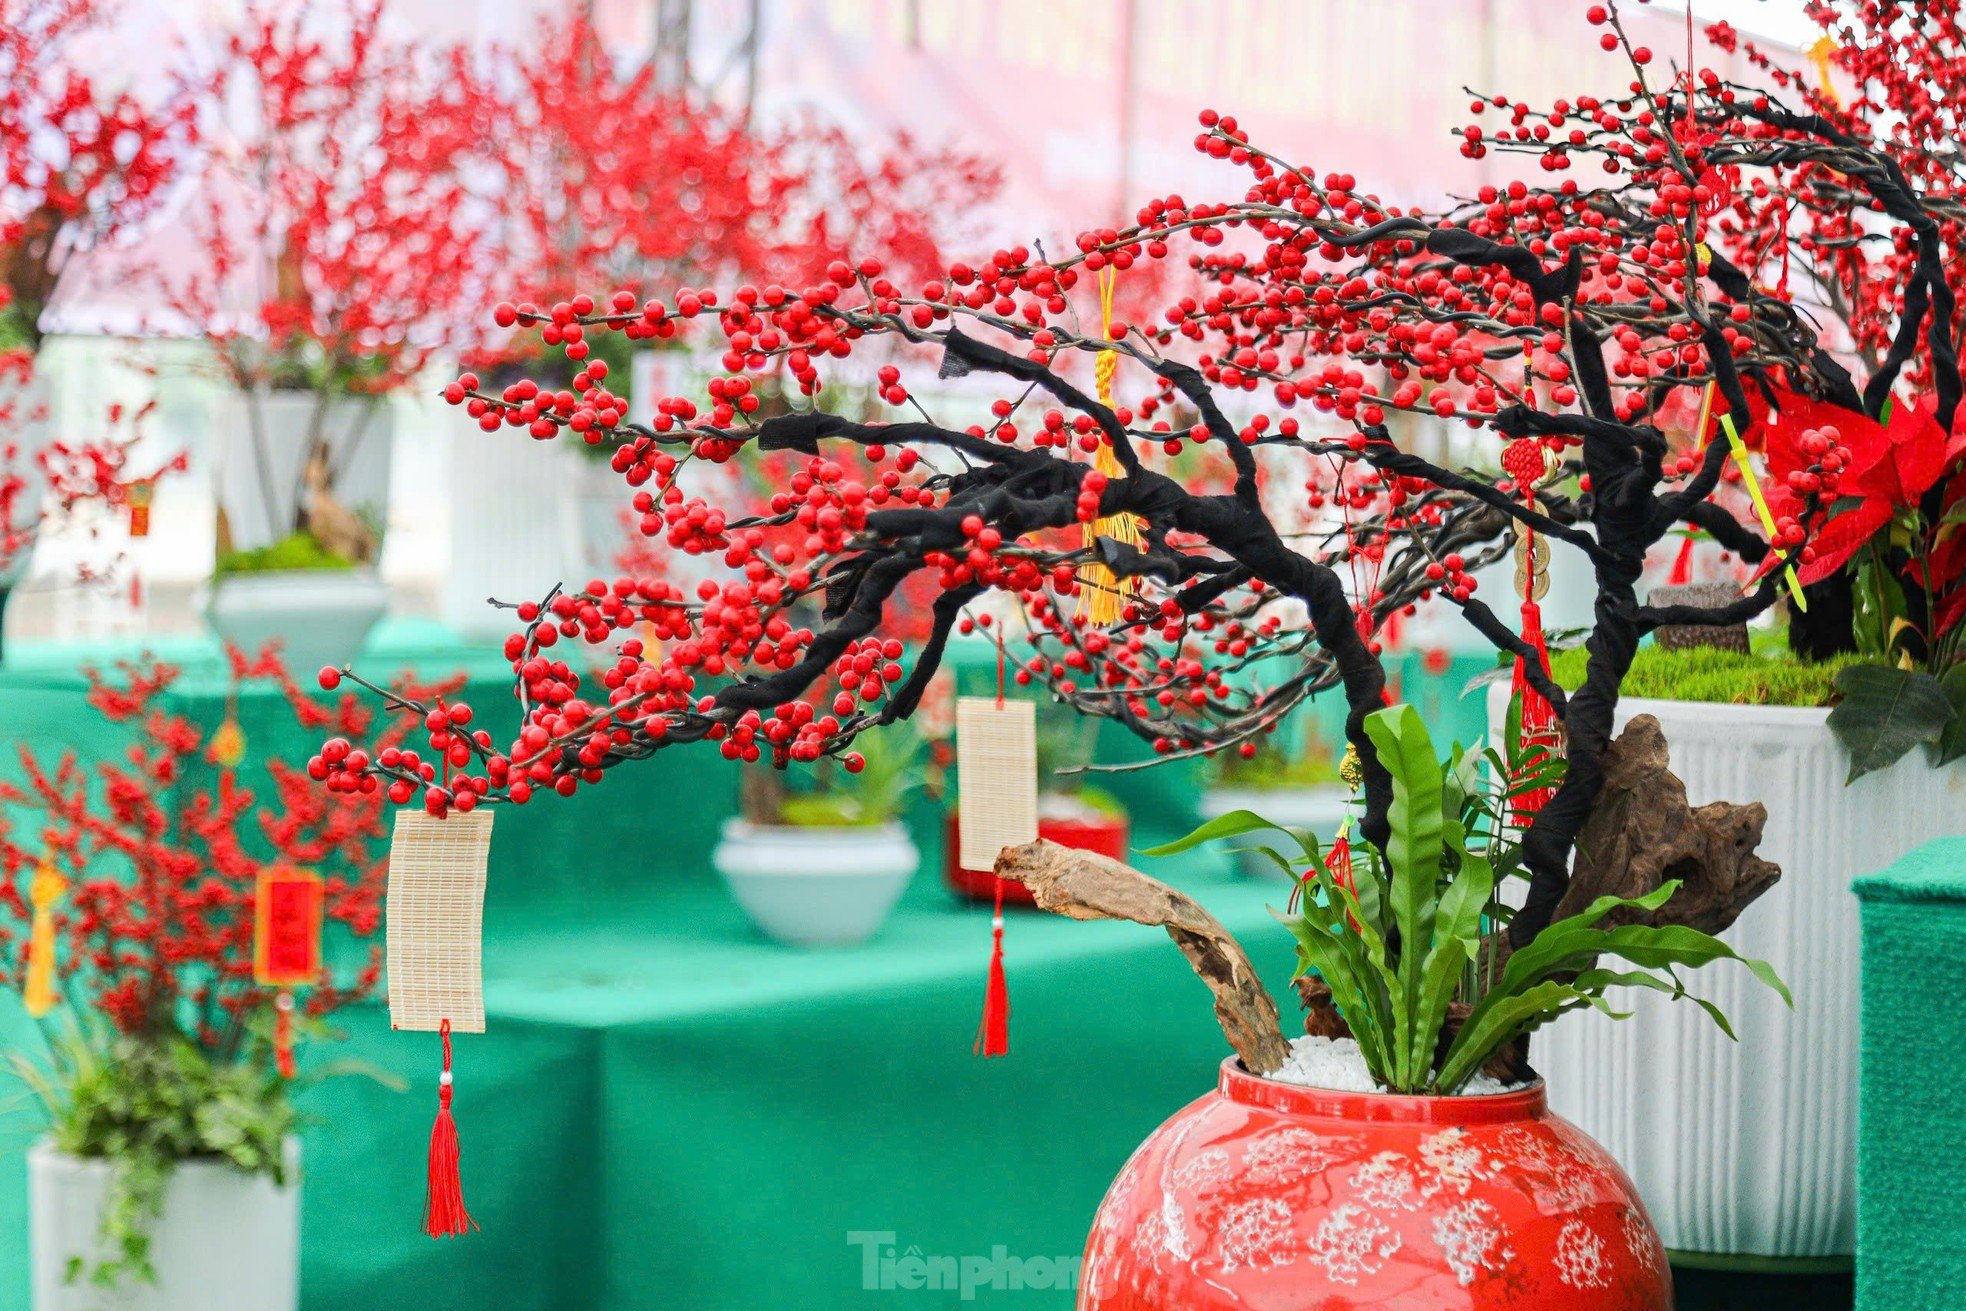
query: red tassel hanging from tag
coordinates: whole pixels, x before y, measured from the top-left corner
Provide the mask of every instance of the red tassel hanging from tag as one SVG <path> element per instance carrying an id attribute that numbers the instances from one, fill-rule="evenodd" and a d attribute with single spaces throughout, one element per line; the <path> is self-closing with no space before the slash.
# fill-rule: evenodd
<path id="1" fill-rule="evenodd" d="M 993 944 L 983 1016 L 973 1051 L 987 1058 L 1007 1055 L 1008 1049 L 1008 1028 L 1009 1006 L 1003 955 L 1003 882 L 999 877 L 996 881 L 996 897 L 992 928 Z"/>
<path id="2" fill-rule="evenodd" d="M 478 1227 L 466 1209 L 461 1191 L 459 1141 L 451 1109 L 453 1089 L 452 1058 L 449 1020 L 443 1020 L 440 1027 L 443 1049 L 443 1068 L 440 1076 L 439 1107 L 431 1136 L 424 1230 L 433 1237 L 458 1236 Z"/>
<path id="3" fill-rule="evenodd" d="M 277 1072 L 281 1078 L 290 1080 L 295 1077 L 296 1067 L 293 1044 L 293 1014 L 295 1003 L 291 993 L 283 990 L 275 998 L 274 1032 L 273 1041 Z"/>

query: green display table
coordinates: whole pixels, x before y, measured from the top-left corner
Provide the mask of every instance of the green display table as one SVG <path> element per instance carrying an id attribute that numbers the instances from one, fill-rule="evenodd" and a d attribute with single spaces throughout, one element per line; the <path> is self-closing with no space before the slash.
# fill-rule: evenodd
<path id="1" fill-rule="evenodd" d="M 1161 931 L 1012 912 L 1005 940 L 1012 1012 L 1010 1057 L 986 1062 L 971 1055 L 989 951 L 989 909 L 956 903 L 939 887 L 940 814 L 924 803 L 911 816 L 925 864 L 890 923 L 862 949 L 796 952 L 760 940 L 708 870 L 707 853 L 736 796 L 734 767 L 710 750 L 663 752 L 595 792 L 500 813 L 493 846 L 485 933 L 488 1032 L 456 1040 L 456 1099 L 466 1196 L 482 1232 L 440 1243 L 418 1232 L 438 1055 L 433 1035 L 392 1033 L 379 1005 L 342 1013 L 346 1042 L 303 1052 L 303 1070 L 345 1057 L 397 1074 L 409 1091 L 344 1077 L 306 1091 L 303 1311 L 494 1308 L 504 1311 L 736 1311 L 976 1304 L 1064 1311 L 1071 1291 L 1039 1286 L 1072 1269 L 1096 1205 L 1128 1154 L 1163 1118 L 1210 1087 L 1224 1047 L 1204 990 Z M 129 652 L 28 647 L 10 651 L 0 686 L 6 738 L 100 759 L 123 740 L 81 706 L 79 666 Z M 1245 942 L 1274 991 L 1286 997 L 1294 951 L 1268 913 L 1283 885 L 1236 880 L 1220 851 L 1141 864 L 1193 894 Z M 451 645 L 439 631 L 397 624 L 372 641 L 366 669 L 468 674 L 472 703 L 488 718 L 511 714 L 502 660 Z M 25 1147 L 39 1127 L 22 1102 L 1 1100 L 0 1261 L 0 1308 L 26 1306 Z M 1198 772 L 1180 765 L 1108 779 L 1136 817 L 1136 847 L 1173 837 L 1194 822 Z M 1464 743 L 1481 739 L 1480 697 L 1460 697 L 1460 681 L 1487 661 L 1460 661 L 1432 676 L 1416 654 L 1396 662 L 1406 693 Z M 227 693 L 210 643 L 177 643 L 160 653 L 187 668 L 173 706 L 215 726 Z M 250 752 L 300 757 L 313 747 L 267 689 L 247 690 L 238 707 Z M 1774 1284 L 1737 1276 L 1681 1297 L 1681 1307 L 1765 1306 Z M 969 1301 L 957 1290 L 904 1292 L 914 1256 L 976 1271 Z M 41 1038 L 12 997 L 0 997 L 0 1043 L 38 1054 Z M 1786 1282 L 1779 1291 L 1785 1306 L 1836 1306 L 1837 1287 Z M 994 679 L 987 650 L 958 651 L 965 681 Z M 1126 739 L 1108 735 L 1100 758 L 1120 758 Z"/>
<path id="2" fill-rule="evenodd" d="M 1930 842 L 1881 872 L 1857 880 L 1853 888 L 1862 905 L 1862 973 L 1857 1218 L 1857 1304 L 1861 1311 L 1914 1311 L 1957 1304 L 1966 1286 L 1966 1209 L 1952 1164 L 1966 1154 L 1966 1118 L 1959 1110 L 1958 1054 L 1966 1043 L 1966 1026 L 1955 1000 L 1966 992 L 1966 836 Z"/>

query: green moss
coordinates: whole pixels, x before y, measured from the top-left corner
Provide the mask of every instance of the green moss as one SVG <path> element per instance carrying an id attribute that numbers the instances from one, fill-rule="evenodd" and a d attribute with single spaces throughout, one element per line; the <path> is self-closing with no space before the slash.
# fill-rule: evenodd
<path id="1" fill-rule="evenodd" d="M 1650 645 L 1642 647 L 1620 687 L 1623 696 L 1694 702 L 1805 707 L 1832 705 L 1839 697 L 1834 683 L 1838 672 L 1861 659 L 1853 654 L 1814 664 L 1800 663 L 1785 653 L 1747 654 L 1710 648 L 1670 650 Z M 1582 684 L 1587 656 L 1581 647 L 1553 654 L 1552 675 L 1561 686 L 1573 690 Z"/>
<path id="2" fill-rule="evenodd" d="M 1127 817 L 1127 812 L 1122 802 L 1112 793 L 1096 786 L 1087 785 L 1081 787 L 1073 794 L 1079 802 L 1095 812 L 1109 819 L 1123 819 Z"/>
<path id="3" fill-rule="evenodd" d="M 795 827 L 875 827 L 887 822 L 889 816 L 876 809 L 864 806 L 851 794 L 816 792 L 788 796 L 779 805 L 777 823 Z"/>
<path id="4" fill-rule="evenodd" d="M 353 562 L 326 549 L 310 533 L 298 532 L 264 547 L 220 553 L 215 564 L 215 573 L 221 575 L 293 570 L 349 569 L 355 567 Z"/>
<path id="5" fill-rule="evenodd" d="M 1217 756 L 1216 781 L 1223 786 L 1265 791 L 1310 788 L 1341 783 L 1338 766 L 1328 752 L 1302 755 L 1294 759 L 1286 759 L 1280 752 L 1260 751 L 1254 758 L 1244 759 L 1232 750 Z"/>

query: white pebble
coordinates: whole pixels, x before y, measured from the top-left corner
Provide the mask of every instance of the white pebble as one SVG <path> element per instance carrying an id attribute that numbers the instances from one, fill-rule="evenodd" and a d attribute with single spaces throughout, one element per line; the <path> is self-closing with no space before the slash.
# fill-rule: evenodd
<path id="1" fill-rule="evenodd" d="M 1334 1039 L 1307 1035 L 1290 1041 L 1290 1054 L 1283 1067 L 1268 1077 L 1279 1082 L 1340 1092 L 1381 1092 L 1386 1091 L 1374 1081 L 1354 1039 L 1344 1038 Z M 1505 1084 L 1477 1072 L 1456 1095 L 1467 1096 L 1491 1095 L 1518 1090 L 1529 1085 L 1521 1083 Z"/>

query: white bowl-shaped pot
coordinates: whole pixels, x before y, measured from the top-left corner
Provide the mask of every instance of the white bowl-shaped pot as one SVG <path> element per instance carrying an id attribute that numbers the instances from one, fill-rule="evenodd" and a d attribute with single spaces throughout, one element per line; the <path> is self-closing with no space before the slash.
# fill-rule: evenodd
<path id="1" fill-rule="evenodd" d="M 124 1277 L 107 1290 L 92 1283 L 89 1274 L 102 1263 L 101 1215 L 114 1164 L 108 1160 L 73 1158 L 44 1141 L 31 1148 L 28 1159 L 33 1311 L 295 1311 L 298 1302 L 300 1205 L 299 1142 L 291 1138 L 286 1145 L 287 1184 L 279 1187 L 266 1175 L 248 1175 L 220 1161 L 184 1161 L 173 1170 L 151 1230 L 150 1257 L 156 1273 L 155 1283 Z M 70 1280 L 71 1265 L 80 1259 L 80 1274 Z"/>
<path id="2" fill-rule="evenodd" d="M 1853 1253 L 1859 1022 L 1859 924 L 1850 884 L 1854 876 L 1883 867 L 1932 838 L 1966 831 L 1966 769 L 1933 767 L 1920 747 L 1895 765 L 1845 786 L 1850 760 L 1827 725 L 1828 710 L 1625 699 L 1617 707 L 1618 728 L 1641 713 L 1657 717 L 1691 804 L 1761 802 L 1768 812 L 1759 854 L 1781 866 L 1781 878 L 1721 936 L 1741 954 L 1770 961 L 1794 994 L 1794 1012 L 1744 970 L 1717 964 L 1687 975 L 1690 989 L 1720 1005 L 1740 1038 L 1732 1043 L 1698 1008 L 1640 990 L 1615 990 L 1614 1009 L 1636 1012 L 1622 1023 L 1560 1023 L 1536 1035 L 1531 1058 L 1552 1089 L 1552 1108 L 1601 1142 L 1630 1171 L 1668 1249 L 1693 1253 L 1791 1258 L 1845 1257 Z M 1492 697 L 1491 724 L 1501 720 Z"/>
<path id="3" fill-rule="evenodd" d="M 881 926 L 919 866 L 919 854 L 903 825 L 820 827 L 757 825 L 738 819 L 727 820 L 711 860 L 740 906 L 763 933 L 784 944 L 810 947 L 855 945 L 866 940 Z"/>
<path id="4" fill-rule="evenodd" d="M 205 607 L 208 620 L 219 637 L 251 653 L 273 639 L 280 640 L 288 668 L 302 678 L 325 665 L 341 666 L 355 659 L 370 631 L 387 610 L 387 586 L 373 569 L 360 568 L 287 570 L 225 575 L 212 580 Z"/>

